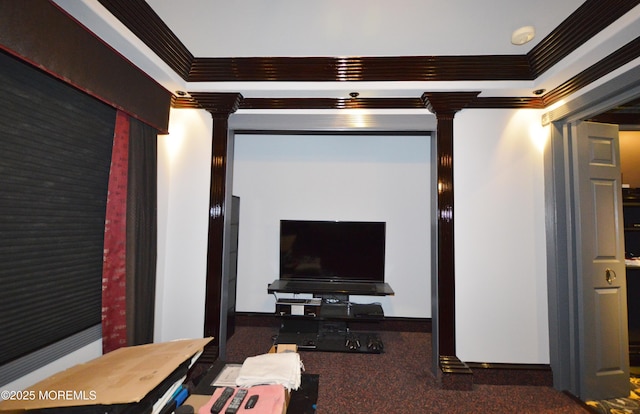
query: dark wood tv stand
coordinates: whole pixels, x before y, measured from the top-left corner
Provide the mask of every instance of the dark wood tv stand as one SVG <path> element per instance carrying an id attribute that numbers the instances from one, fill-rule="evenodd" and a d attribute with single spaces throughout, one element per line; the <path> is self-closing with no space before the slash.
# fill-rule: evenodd
<path id="1" fill-rule="evenodd" d="M 384 313 L 382 307 L 378 302 L 363 304 L 350 302 L 349 295 L 386 296 L 395 294 L 387 283 L 377 283 L 373 290 L 369 288 L 360 290 L 351 286 L 348 292 L 338 286 L 334 289 L 323 287 L 322 292 L 296 289 L 287 286 L 286 281 L 278 280 L 268 286 L 268 292 L 273 294 L 282 293 L 309 293 L 313 295 L 313 299 L 278 298 L 276 302 L 276 315 L 280 317 L 281 323 L 276 343 L 295 343 L 300 350 L 339 352 L 370 353 L 383 353 L 384 345 L 376 332 L 352 331 L 349 326 L 350 322 L 363 322 L 374 323 L 384 319 Z"/>

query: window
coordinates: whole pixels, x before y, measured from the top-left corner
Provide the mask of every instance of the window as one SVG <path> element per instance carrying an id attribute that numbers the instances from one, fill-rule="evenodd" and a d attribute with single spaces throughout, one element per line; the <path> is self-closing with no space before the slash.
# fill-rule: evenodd
<path id="1" fill-rule="evenodd" d="M 101 317 L 101 289 L 104 222 L 115 117 L 115 109 L 4 53 L 0 53 L 0 218 L 0 330 L 1 365 L 98 324 Z"/>

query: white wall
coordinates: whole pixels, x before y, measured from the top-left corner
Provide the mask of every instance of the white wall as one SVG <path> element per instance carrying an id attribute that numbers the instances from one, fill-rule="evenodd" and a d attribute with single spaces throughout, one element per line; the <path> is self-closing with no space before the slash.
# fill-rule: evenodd
<path id="1" fill-rule="evenodd" d="M 240 197 L 240 214 L 237 311 L 274 312 L 275 297 L 267 293 L 267 285 L 278 278 L 279 252 L 279 223 L 281 219 L 373 221 L 386 221 L 386 254 L 385 279 L 396 293 L 391 297 L 368 297 L 352 296 L 351 300 L 360 303 L 381 302 L 386 315 L 408 317 L 430 317 L 430 181 L 430 137 L 422 136 L 250 135 L 236 135 L 233 178 L 233 194 Z"/>
<path id="2" fill-rule="evenodd" d="M 206 264 L 212 125 L 211 115 L 204 110 L 172 109 L 170 115 L 169 135 L 159 136 L 158 145 L 158 248 L 155 328 L 154 341 L 159 342 L 182 338 L 201 338 L 204 333 L 204 305 L 206 273 Z"/>
<path id="3" fill-rule="evenodd" d="M 492 110 L 464 110 L 457 114 L 454 121 L 454 144 L 456 307 L 457 356 L 465 361 L 487 362 L 549 363 L 545 232 L 542 146 L 548 131 L 539 126 L 541 113 L 537 110 Z"/>
<path id="4" fill-rule="evenodd" d="M 241 197 L 238 310 L 272 312 L 274 299 L 266 293 L 267 285 L 277 277 L 277 221 L 281 218 L 382 219 L 389 221 L 388 279 L 397 296 L 381 299 L 386 313 L 393 316 L 430 317 L 429 281 L 421 276 L 429 270 L 429 251 L 417 246 L 428 243 L 428 219 L 421 213 L 428 210 L 428 146 L 413 137 L 395 137 L 397 145 L 389 146 L 380 136 L 341 141 L 335 137 L 266 137 L 237 135 L 233 193 Z M 475 109 L 459 111 L 454 120 L 457 353 L 462 360 L 484 362 L 549 363 L 542 149 L 531 136 L 531 130 L 540 125 L 540 110 L 481 110 Z M 156 340 L 202 336 L 211 137 L 211 117 L 204 111 L 173 109 L 171 115 L 170 135 L 162 139 L 159 151 L 159 228 L 159 256 Z M 185 133 L 176 151 L 168 148 L 175 127 L 184 120 Z M 359 301 L 372 299 L 356 297 Z"/>

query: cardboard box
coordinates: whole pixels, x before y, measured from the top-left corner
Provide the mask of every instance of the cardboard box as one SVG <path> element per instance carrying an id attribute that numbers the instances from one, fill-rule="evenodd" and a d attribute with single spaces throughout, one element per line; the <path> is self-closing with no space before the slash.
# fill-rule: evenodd
<path id="1" fill-rule="evenodd" d="M 275 345 L 271 345 L 273 346 L 269 349 L 268 353 L 293 352 L 297 352 L 297 345 L 295 344 L 277 344 Z"/>
<path id="2" fill-rule="evenodd" d="M 198 355 L 213 338 L 202 338 L 167 342 L 120 348 L 86 363 L 80 364 L 54 375 L 15 395 L 14 399 L 6 399 L 0 402 L 0 412 L 66 407 L 90 406 L 139 403 L 148 394 L 165 381 L 181 366 L 191 364 L 194 356 Z"/>

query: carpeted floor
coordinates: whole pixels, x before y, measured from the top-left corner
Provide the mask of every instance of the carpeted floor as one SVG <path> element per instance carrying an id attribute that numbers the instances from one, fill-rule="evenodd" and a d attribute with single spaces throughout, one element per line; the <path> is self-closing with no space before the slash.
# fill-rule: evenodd
<path id="1" fill-rule="evenodd" d="M 363 413 L 371 414 L 382 413 L 445 413 L 449 414 L 462 413 L 560 413 L 590 413 L 587 408 L 565 394 L 546 386 L 516 386 L 475 384 L 472 391 L 456 391 L 439 389 L 431 368 L 431 339 L 429 333 L 413 332 L 379 332 L 385 346 L 383 354 L 363 354 L 299 351 L 307 373 L 319 375 L 318 414 L 348 413 L 352 414 Z M 277 332 L 276 328 L 239 326 L 227 345 L 227 362 L 242 362 L 246 357 L 266 352 L 272 344 L 272 338 Z"/>

